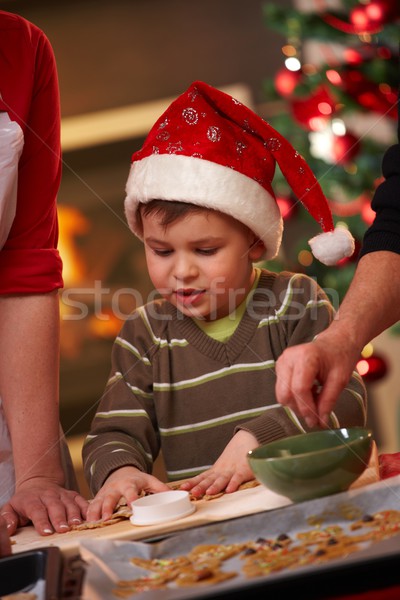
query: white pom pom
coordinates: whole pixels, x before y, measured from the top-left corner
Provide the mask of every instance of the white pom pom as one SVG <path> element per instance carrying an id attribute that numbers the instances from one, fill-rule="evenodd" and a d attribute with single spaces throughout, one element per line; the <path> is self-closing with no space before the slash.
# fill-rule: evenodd
<path id="1" fill-rule="evenodd" d="M 320 234 L 310 239 L 309 244 L 313 254 L 319 261 L 328 266 L 332 266 L 338 263 L 343 258 L 351 256 L 353 254 L 355 247 L 354 239 L 350 232 L 345 227 L 337 227 L 333 231 Z"/>

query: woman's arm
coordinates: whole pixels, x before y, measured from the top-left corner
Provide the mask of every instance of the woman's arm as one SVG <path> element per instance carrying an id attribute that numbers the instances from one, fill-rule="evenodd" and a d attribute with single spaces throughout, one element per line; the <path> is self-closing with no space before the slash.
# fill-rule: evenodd
<path id="1" fill-rule="evenodd" d="M 12 533 L 18 525 L 24 525 L 31 519 L 40 534 L 66 531 L 75 518 L 81 520 L 81 510 L 86 504 L 77 493 L 62 489 L 64 478 L 60 456 L 58 388 L 59 372 L 59 308 L 57 291 L 46 294 L 0 296 L 0 393 L 12 442 L 16 481 L 15 494 L 7 505 L 1 509 Z"/>
<path id="2" fill-rule="evenodd" d="M 55 292 L 46 294 L 0 297 L 0 392 L 14 449 L 14 460 L 18 487 L 30 479 L 46 474 L 46 477 L 59 484 L 63 484 L 63 473 L 61 468 L 59 442 L 58 382 L 59 376 L 59 327 L 58 294 Z"/>

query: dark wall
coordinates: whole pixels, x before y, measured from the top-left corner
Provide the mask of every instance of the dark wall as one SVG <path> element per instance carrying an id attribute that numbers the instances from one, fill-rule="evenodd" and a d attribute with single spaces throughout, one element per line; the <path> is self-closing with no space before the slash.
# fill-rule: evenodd
<path id="1" fill-rule="evenodd" d="M 264 0 L 105 0 L 27 1 L 11 0 L 0 2 L 0 8 L 19 14 L 34 22 L 45 31 L 53 45 L 58 63 L 63 117 L 81 113 L 180 94 L 193 80 L 202 79 L 215 86 L 222 86 L 239 82 L 248 83 L 252 88 L 256 102 L 263 101 L 261 85 L 264 78 L 273 74 L 281 60 L 282 38 L 267 28 L 263 15 Z M 290 5 L 290 0 L 280 0 L 281 5 Z"/>

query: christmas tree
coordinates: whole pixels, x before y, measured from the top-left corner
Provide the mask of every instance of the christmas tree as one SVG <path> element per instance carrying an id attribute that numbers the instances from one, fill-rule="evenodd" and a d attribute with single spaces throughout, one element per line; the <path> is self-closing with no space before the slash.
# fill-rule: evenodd
<path id="1" fill-rule="evenodd" d="M 332 302 L 337 305 L 342 299 L 353 276 L 363 235 L 376 214 L 369 207 L 374 191 L 381 180 L 381 161 L 386 148 L 396 142 L 398 72 L 398 27 L 400 12 L 399 0 L 373 0 L 362 2 L 351 0 L 293 0 L 293 8 L 288 9 L 274 3 L 268 3 L 264 6 L 266 26 L 280 32 L 287 40 L 282 49 L 282 66 L 273 79 L 265 82 L 265 94 L 269 102 L 275 100 L 280 108 L 272 115 L 265 115 L 266 119 L 289 140 L 303 156 L 314 172 L 330 204 L 335 224 L 339 222 L 348 227 L 357 241 L 354 256 L 343 260 L 334 267 L 327 267 L 312 257 L 307 240 L 316 234 L 315 223 L 306 210 L 298 209 L 298 201 L 293 197 L 286 181 L 278 169 L 274 180 L 277 197 L 285 223 L 285 230 L 280 257 L 265 267 L 274 270 L 291 270 L 305 273 L 315 278 L 323 289 L 333 291 Z"/>

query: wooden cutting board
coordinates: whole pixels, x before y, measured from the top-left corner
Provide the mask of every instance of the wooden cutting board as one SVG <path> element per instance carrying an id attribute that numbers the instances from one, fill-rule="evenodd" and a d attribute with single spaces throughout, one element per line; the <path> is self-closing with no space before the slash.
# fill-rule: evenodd
<path id="1" fill-rule="evenodd" d="M 114 539 L 137 540 L 147 539 L 168 534 L 172 532 L 220 521 L 282 507 L 292 504 L 290 500 L 267 489 L 262 484 L 248 489 L 244 489 L 231 494 L 227 494 L 209 501 L 205 500 L 196 501 L 196 511 L 185 518 L 166 523 L 150 526 L 134 526 L 128 519 L 117 523 L 100 528 L 81 531 L 72 531 L 62 534 L 55 534 L 43 537 L 37 534 L 32 526 L 21 528 L 12 538 L 13 542 L 12 551 L 15 553 L 54 545 L 59 547 L 65 554 L 72 555 L 79 553 L 79 545 L 81 540 L 94 539 Z M 356 482 L 352 484 L 351 489 L 367 485 L 379 481 L 378 453 L 375 445 L 368 467 Z"/>

